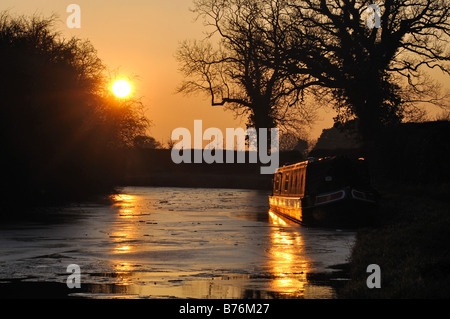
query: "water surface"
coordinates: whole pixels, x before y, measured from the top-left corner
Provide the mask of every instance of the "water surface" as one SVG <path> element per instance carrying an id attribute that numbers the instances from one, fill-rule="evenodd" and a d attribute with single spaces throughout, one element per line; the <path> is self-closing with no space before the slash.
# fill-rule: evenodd
<path id="1" fill-rule="evenodd" d="M 332 229 L 311 229 L 295 224 L 291 224 L 268 212 L 267 192 L 247 190 L 171 188 L 125 187 L 112 203 L 81 204 L 57 210 L 53 214 L 58 217 L 54 223 L 16 223 L 3 225 L 0 230 L 0 280 L 3 285 L 30 287 L 37 287 L 34 293 L 39 294 L 39 288 L 51 283 L 65 288 L 70 297 L 104 298 L 335 298 L 335 292 L 330 282 L 322 279 L 331 277 L 336 280 L 334 265 L 346 263 L 355 237 L 354 232 Z M 66 270 L 69 264 L 78 264 L 81 270 L 81 289 L 68 289 L 65 284 L 69 275 Z"/>

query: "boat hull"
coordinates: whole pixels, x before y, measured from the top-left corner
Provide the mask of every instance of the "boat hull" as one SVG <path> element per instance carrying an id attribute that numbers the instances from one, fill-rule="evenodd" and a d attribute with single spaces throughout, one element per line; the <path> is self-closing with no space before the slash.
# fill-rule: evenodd
<path id="1" fill-rule="evenodd" d="M 343 227 L 350 228 L 366 226 L 373 224 L 376 214 L 376 202 L 371 200 L 363 200 L 352 196 L 355 190 L 342 190 L 343 194 L 340 198 L 320 204 L 312 203 L 310 198 L 291 197 L 273 196 L 269 196 L 270 209 L 272 212 L 297 223 L 307 226 Z"/>

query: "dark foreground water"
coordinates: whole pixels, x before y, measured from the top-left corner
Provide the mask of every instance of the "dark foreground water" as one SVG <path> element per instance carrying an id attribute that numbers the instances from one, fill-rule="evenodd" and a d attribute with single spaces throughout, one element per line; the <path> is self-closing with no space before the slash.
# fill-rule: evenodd
<path id="1" fill-rule="evenodd" d="M 114 204 L 103 203 L 79 205 L 54 211 L 54 223 L 11 223 L 0 226 L 0 297 L 24 297 L 147 298 L 335 298 L 334 286 L 344 279 L 334 266 L 346 263 L 355 237 L 355 232 L 333 229 L 311 229 L 284 221 L 269 212 L 266 192 L 247 190 L 170 188 L 126 187 L 114 199 Z M 67 267 L 72 264 L 79 265 L 81 272 L 81 288 L 69 289 L 66 284 L 68 276 Z"/>

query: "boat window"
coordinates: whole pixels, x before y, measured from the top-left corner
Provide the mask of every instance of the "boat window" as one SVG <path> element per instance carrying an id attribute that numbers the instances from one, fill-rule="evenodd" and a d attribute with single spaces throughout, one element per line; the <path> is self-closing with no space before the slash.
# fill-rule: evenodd
<path id="1" fill-rule="evenodd" d="M 292 192 L 292 182 L 294 177 L 292 173 L 291 175 L 292 175 L 289 181 L 288 186 L 287 192 L 290 193 Z"/>
<path id="2" fill-rule="evenodd" d="M 288 192 L 289 182 L 289 174 L 288 172 L 285 176 L 284 191 L 287 192 Z"/>
<path id="3" fill-rule="evenodd" d="M 300 184 L 299 191 L 302 195 L 304 193 L 303 186 L 303 182 L 304 172 L 302 171 L 300 173 L 299 171 Z"/>
<path id="4" fill-rule="evenodd" d="M 293 175 L 291 187 L 291 193 L 296 194 L 297 192 L 297 173 L 299 172 L 295 172 Z"/>
<path id="5" fill-rule="evenodd" d="M 280 174 L 276 174 L 274 180 L 274 192 L 275 194 L 279 193 L 280 179 Z"/>

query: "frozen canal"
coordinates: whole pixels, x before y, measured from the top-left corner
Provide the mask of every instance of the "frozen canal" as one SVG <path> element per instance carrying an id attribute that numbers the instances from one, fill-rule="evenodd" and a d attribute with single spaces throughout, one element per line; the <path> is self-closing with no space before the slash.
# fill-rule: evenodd
<path id="1" fill-rule="evenodd" d="M 112 203 L 99 203 L 73 206 L 55 211 L 53 222 L 6 223 L 0 226 L 0 284 L 3 298 L 10 291 L 29 297 L 43 297 L 61 294 L 72 297 L 99 298 L 335 298 L 335 292 L 331 285 L 322 279 L 333 277 L 337 282 L 341 279 L 330 266 L 346 263 L 355 237 L 355 232 L 332 229 L 311 229 L 288 223 L 269 213 L 267 192 L 249 190 L 170 188 L 125 187 Z M 81 288 L 69 289 L 65 283 L 70 274 L 66 271 L 69 264 L 79 265 L 81 272 Z"/>

